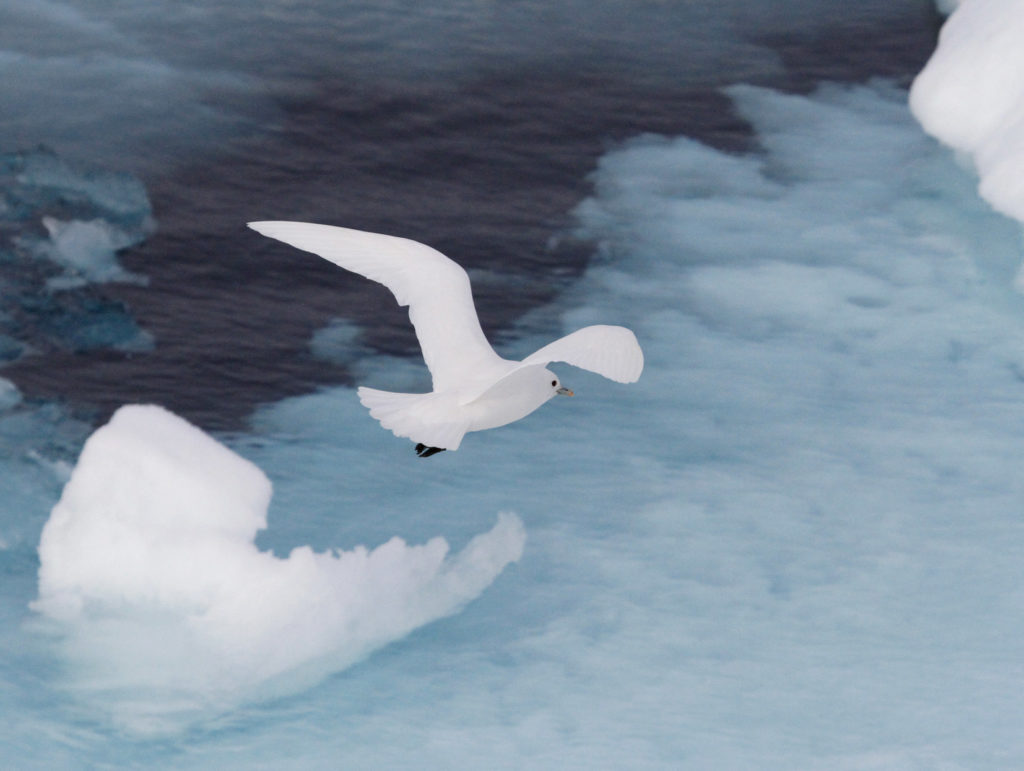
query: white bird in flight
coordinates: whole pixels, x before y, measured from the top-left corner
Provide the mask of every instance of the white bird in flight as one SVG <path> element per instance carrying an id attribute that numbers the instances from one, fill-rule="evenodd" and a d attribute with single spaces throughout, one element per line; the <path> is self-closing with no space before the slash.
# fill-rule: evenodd
<path id="1" fill-rule="evenodd" d="M 282 221 L 248 222 L 255 231 L 314 254 L 387 287 L 401 306 L 407 306 L 434 387 L 430 393 L 394 393 L 360 386 L 356 394 L 371 416 L 396 435 L 416 442 L 416 453 L 423 458 L 446 449 L 456 451 L 466 433 L 499 427 L 523 418 L 557 395 L 573 395 L 545 365 L 551 362 L 565 362 L 619 382 L 637 382 L 643 367 L 643 354 L 633 332 L 621 326 L 597 325 L 584 327 L 545 346 L 520 361 L 503 359 L 493 350 L 482 331 L 472 296 L 469 278 L 464 269 L 437 250 L 408 239 L 319 224 Z"/>

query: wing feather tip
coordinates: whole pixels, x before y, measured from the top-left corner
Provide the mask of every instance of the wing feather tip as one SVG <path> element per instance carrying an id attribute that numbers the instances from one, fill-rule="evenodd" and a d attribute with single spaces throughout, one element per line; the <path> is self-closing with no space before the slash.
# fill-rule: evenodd
<path id="1" fill-rule="evenodd" d="M 290 223 L 283 221 L 269 221 L 252 221 L 246 223 L 247 227 L 264 236 L 280 240 L 279 235 L 281 232 L 281 226 L 292 224 L 302 224 L 300 223 Z"/>

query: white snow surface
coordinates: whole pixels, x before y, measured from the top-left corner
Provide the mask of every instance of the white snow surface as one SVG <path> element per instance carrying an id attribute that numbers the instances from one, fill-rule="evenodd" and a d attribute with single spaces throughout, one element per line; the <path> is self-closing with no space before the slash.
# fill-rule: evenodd
<path id="1" fill-rule="evenodd" d="M 1024 222 L 1024 45 L 1024 5 L 1016 0 L 966 0 L 957 5 L 942 27 L 936 51 L 914 82 L 910 95 L 911 109 L 926 130 L 970 159 L 980 178 L 979 193 L 999 211 Z"/>
<path id="2" fill-rule="evenodd" d="M 79 696 L 101 706 L 122 729 L 138 734 L 174 731 L 254 697 L 298 690 L 365 657 L 369 652 L 432 620 L 451 614 L 482 592 L 509 563 L 521 557 L 525 533 L 517 517 L 504 513 L 491 531 L 475 538 L 455 557 L 442 537 L 411 547 L 396 536 L 376 548 L 318 552 L 308 547 L 295 547 L 285 559 L 258 549 L 252 539 L 265 526 L 272 487 L 261 470 L 198 429 L 157 406 L 125 406 L 89 438 L 60 499 L 43 530 L 40 546 L 39 596 L 33 608 L 50 620 L 63 658 L 75 673 L 68 685 Z"/>

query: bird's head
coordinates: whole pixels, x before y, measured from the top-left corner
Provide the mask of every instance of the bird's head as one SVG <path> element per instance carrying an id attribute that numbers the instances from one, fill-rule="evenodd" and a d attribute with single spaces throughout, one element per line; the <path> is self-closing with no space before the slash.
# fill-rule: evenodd
<path id="1" fill-rule="evenodd" d="M 553 395 L 570 396 L 574 396 L 574 392 L 566 387 L 563 386 L 557 376 L 549 370 L 545 369 L 544 371 L 544 375 L 549 388 L 553 391 Z"/>

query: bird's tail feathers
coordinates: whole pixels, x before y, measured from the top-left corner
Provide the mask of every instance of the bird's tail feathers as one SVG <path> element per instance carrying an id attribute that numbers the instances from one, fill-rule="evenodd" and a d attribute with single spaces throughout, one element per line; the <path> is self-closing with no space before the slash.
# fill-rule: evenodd
<path id="1" fill-rule="evenodd" d="M 456 450 L 468 428 L 470 422 L 459 414 L 463 411 L 453 397 L 447 394 L 428 393 L 420 394 L 399 393 L 361 387 L 357 391 L 360 402 L 381 425 L 398 436 L 433 447 Z"/>

